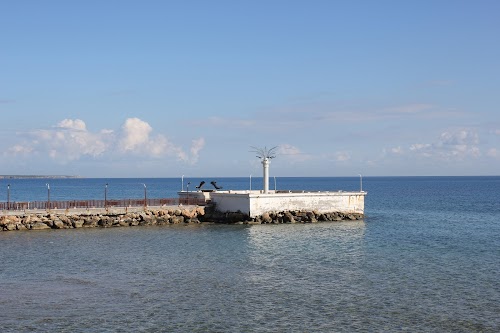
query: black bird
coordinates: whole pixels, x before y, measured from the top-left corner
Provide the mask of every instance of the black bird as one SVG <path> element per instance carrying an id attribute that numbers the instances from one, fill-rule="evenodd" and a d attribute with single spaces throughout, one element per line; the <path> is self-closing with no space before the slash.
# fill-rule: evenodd
<path id="1" fill-rule="evenodd" d="M 201 189 L 205 183 L 205 181 L 201 181 L 199 185 L 195 187 L 198 189 Z"/>
<path id="2" fill-rule="evenodd" d="M 222 187 L 217 186 L 216 182 L 214 181 L 213 180 L 210 184 L 214 186 L 214 188 L 218 190 L 218 189 L 222 189 Z"/>

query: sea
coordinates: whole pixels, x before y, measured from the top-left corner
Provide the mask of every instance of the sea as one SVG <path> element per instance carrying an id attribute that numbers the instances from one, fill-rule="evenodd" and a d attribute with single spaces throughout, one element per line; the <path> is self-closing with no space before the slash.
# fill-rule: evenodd
<path id="1" fill-rule="evenodd" d="M 482 177 L 348 177 L 302 178 L 270 177 L 270 189 L 322 191 L 366 190 L 365 220 L 306 224 L 233 225 L 201 224 L 132 227 L 0 232 L 0 332 L 500 332 L 500 176 Z M 0 179 L 0 201 L 5 201 L 7 184 L 11 201 L 45 200 L 49 187 L 52 200 L 103 199 L 106 183 L 108 198 L 142 198 L 146 189 L 150 198 L 175 197 L 180 189 L 193 189 L 202 181 L 214 181 L 225 189 L 257 189 L 262 187 L 262 178 L 178 178 L 124 179 Z"/>

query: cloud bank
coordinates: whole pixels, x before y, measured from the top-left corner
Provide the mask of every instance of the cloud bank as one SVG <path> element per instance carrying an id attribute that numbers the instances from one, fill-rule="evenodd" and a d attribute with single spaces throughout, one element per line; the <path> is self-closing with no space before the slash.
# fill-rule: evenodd
<path id="1" fill-rule="evenodd" d="M 152 126 L 148 123 L 138 118 L 127 118 L 119 130 L 103 129 L 97 132 L 89 131 L 84 121 L 80 119 L 64 119 L 50 129 L 40 129 L 25 133 L 18 133 L 18 136 L 23 136 L 22 142 L 18 143 L 7 149 L 5 155 L 16 156 L 47 156 L 59 162 L 65 163 L 83 158 L 91 158 L 98 159 L 107 156 L 115 157 L 132 156 L 140 156 L 144 158 L 157 159 L 167 157 L 174 157 L 178 160 L 190 164 L 195 164 L 198 160 L 200 151 L 204 148 L 205 144 L 204 138 L 193 139 L 191 146 L 187 152 L 180 146 L 170 141 L 163 134 L 154 134 Z"/>

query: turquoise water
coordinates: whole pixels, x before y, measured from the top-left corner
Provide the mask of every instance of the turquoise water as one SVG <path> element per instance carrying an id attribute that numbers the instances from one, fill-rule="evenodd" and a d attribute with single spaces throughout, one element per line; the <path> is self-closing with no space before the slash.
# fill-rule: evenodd
<path id="1" fill-rule="evenodd" d="M 285 225 L 228 226 L 221 225 L 158 226 L 127 228 L 15 232 L 0 232 L 2 255 L 0 267 L 0 332 L 230 332 L 402 332 L 499 332 L 500 325 L 500 177 L 367 177 L 363 182 L 363 189 L 368 191 L 364 221 Z M 359 188 L 359 178 L 284 178 L 277 180 L 278 189 L 334 190 Z M 93 187 L 110 180 L 61 180 L 60 187 L 70 192 L 77 186 L 87 185 L 86 194 L 91 196 Z M 226 188 L 241 189 L 248 185 L 248 178 L 215 179 Z M 156 179 L 158 188 L 180 187 L 180 179 Z M 143 180 L 115 180 L 114 186 L 143 183 Z M 46 182 L 30 180 L 43 187 Z"/>

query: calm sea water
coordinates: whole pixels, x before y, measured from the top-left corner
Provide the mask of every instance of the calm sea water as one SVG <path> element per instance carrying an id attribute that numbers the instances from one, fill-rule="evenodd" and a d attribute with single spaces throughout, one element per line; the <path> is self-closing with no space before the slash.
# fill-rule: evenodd
<path id="1" fill-rule="evenodd" d="M 363 189 L 368 191 L 364 221 L 310 224 L 241 226 L 215 225 L 165 226 L 125 228 L 16 232 L 0 232 L 0 332 L 374 332 L 499 332 L 500 325 L 500 177 L 368 177 L 363 179 Z M 181 179 L 63 179 L 50 181 L 52 200 L 100 198 L 107 182 L 111 198 L 142 197 L 145 182 L 150 197 L 171 197 L 181 188 Z M 359 189 L 359 178 L 278 178 L 277 189 L 336 190 Z M 47 180 L 9 180 L 12 201 L 45 200 Z M 221 178 L 214 181 L 228 189 L 245 189 L 250 186 L 248 178 Z M 183 180 L 194 186 L 202 179 Z M 260 188 L 259 179 L 254 179 L 253 188 Z M 7 182 L 0 179 L 0 189 Z"/>

